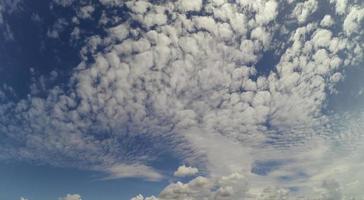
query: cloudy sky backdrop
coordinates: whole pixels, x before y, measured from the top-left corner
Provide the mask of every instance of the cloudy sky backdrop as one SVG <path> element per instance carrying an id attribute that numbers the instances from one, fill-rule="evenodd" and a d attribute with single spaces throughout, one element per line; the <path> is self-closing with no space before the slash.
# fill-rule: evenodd
<path id="1" fill-rule="evenodd" d="M 364 5 L 361 0 L 152 0 L 32 0 L 0 0 L 0 199 L 43 200 L 105 200 L 127 199 L 139 200 L 264 199 L 305 199 L 319 200 L 364 199 L 364 155 L 364 116 L 363 45 Z"/>

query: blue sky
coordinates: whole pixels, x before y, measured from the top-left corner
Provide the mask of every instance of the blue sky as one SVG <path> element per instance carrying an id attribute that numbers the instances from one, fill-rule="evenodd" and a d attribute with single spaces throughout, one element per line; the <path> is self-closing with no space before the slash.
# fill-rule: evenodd
<path id="1" fill-rule="evenodd" d="M 129 199 L 143 191 L 146 195 L 151 195 L 159 192 L 168 182 L 163 181 L 154 183 L 138 179 L 126 179 L 102 181 L 98 180 L 99 174 L 95 172 L 73 169 L 52 167 L 47 165 L 43 166 L 39 166 L 21 162 L 11 163 L 2 163 L 0 169 L 1 169 L 0 194 L 0 199 L 18 199 L 22 196 L 31 199 L 45 200 L 50 199 L 57 199 L 68 194 L 80 194 L 83 198 L 93 200 L 101 199 L 107 196 L 107 199 L 113 200 L 124 199 Z"/>
<path id="2" fill-rule="evenodd" d="M 362 126 L 364 121 L 363 42 L 364 4 L 358 0 L 252 1 L 199 0 L 157 1 L 131 0 L 50 0 L 44 1 L 0 0 L 0 199 L 61 200 L 131 199 L 135 200 L 212 199 L 245 199 L 284 198 L 293 199 L 301 197 L 327 199 L 364 198 L 361 188 L 364 174 L 359 172 L 364 163 Z"/>

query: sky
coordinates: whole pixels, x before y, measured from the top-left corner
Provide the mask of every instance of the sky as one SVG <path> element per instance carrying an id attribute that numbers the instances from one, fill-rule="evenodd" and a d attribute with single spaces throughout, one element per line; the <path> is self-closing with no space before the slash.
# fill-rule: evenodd
<path id="1" fill-rule="evenodd" d="M 11 200 L 187 200 L 238 200 L 242 199 L 273 200 L 294 199 L 325 200 L 364 199 L 364 174 L 361 170 L 364 166 L 364 88 L 363 47 L 364 5 L 361 0 L 151 0 L 0 0 L 0 199 Z"/>

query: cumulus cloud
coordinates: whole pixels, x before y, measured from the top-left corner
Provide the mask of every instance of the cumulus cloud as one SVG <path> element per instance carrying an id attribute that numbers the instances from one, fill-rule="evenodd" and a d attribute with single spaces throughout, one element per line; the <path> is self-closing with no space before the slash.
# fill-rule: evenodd
<path id="1" fill-rule="evenodd" d="M 321 19 L 320 25 L 324 27 L 329 27 L 333 25 L 335 23 L 333 19 L 330 15 L 325 15 L 322 20 Z"/>
<path id="2" fill-rule="evenodd" d="M 202 6 L 202 0 L 188 1 L 190 0 L 179 0 L 178 3 L 178 8 L 182 11 L 200 11 Z"/>
<path id="3" fill-rule="evenodd" d="M 161 200 L 184 199 L 238 199 L 246 197 L 246 187 L 245 177 L 240 174 L 236 173 L 216 179 L 212 178 L 198 177 L 194 179 L 187 183 L 183 183 L 179 182 L 170 184 L 159 194 L 158 198 L 154 197 L 148 197 Z M 143 196 L 139 195 L 133 199 L 138 199 L 144 200 Z"/>
<path id="4" fill-rule="evenodd" d="M 361 27 L 361 23 L 364 18 L 364 8 L 351 7 L 349 14 L 347 15 L 343 24 L 343 27 L 346 34 L 350 35 L 354 33 L 358 33 L 362 32 Z"/>
<path id="5" fill-rule="evenodd" d="M 191 176 L 195 175 L 200 171 L 196 168 L 192 167 L 188 167 L 184 165 L 183 165 L 179 167 L 178 168 L 174 173 L 174 176 L 181 177 Z"/>
<path id="6" fill-rule="evenodd" d="M 341 15 L 345 14 L 348 6 L 348 0 L 330 0 L 330 2 L 335 4 L 335 8 L 337 13 L 340 15 Z"/>
<path id="7" fill-rule="evenodd" d="M 68 194 L 64 197 L 59 198 L 59 200 L 82 200 L 80 195 L 78 194 Z"/>
<path id="8" fill-rule="evenodd" d="M 132 198 L 131 200 L 158 200 L 155 196 L 147 197 L 144 198 L 142 195 L 138 195 L 138 196 Z"/>
<path id="9" fill-rule="evenodd" d="M 308 169 L 300 172 L 299 168 L 295 168 L 294 165 L 288 165 L 274 172 L 274 175 L 284 177 L 290 177 L 295 180 L 295 185 L 289 184 L 288 187 L 282 182 L 269 182 L 263 177 L 255 175 L 250 175 L 246 176 L 239 172 L 224 176 L 214 177 L 198 177 L 186 183 L 178 182 L 172 183 L 167 186 L 160 192 L 158 196 L 144 197 L 141 194 L 131 199 L 138 200 L 151 199 L 160 200 L 189 199 L 193 200 L 204 199 L 208 200 L 225 199 L 277 200 L 288 199 L 332 200 L 353 199 L 360 199 L 364 197 L 364 193 L 359 189 L 364 185 L 360 181 L 364 174 L 360 170 L 355 168 L 362 166 L 361 162 L 362 158 L 358 160 L 358 156 L 360 152 L 355 153 L 355 158 L 340 160 L 330 160 L 334 162 L 330 162 L 316 159 L 324 158 L 321 156 L 333 153 L 321 149 L 319 153 L 317 150 L 306 155 L 306 159 L 304 159 L 297 154 L 290 156 L 288 151 L 286 157 L 300 157 L 299 165 L 304 166 Z M 315 174 L 314 176 L 300 175 L 295 175 L 287 176 L 287 172 L 298 173 L 311 173 Z M 300 188 L 298 191 L 291 188 Z M 262 182 L 256 181 L 261 178 Z M 301 180 L 307 178 L 312 180 Z"/>
<path id="10" fill-rule="evenodd" d="M 316 11 L 318 7 L 318 1 L 316 0 L 306 0 L 302 2 L 297 4 L 292 14 L 295 18 L 296 17 L 299 23 L 303 23 L 306 22 L 307 18 L 312 15 L 312 13 Z"/>
<path id="11" fill-rule="evenodd" d="M 164 151 L 178 155 L 188 165 L 202 167 L 211 177 L 199 177 L 188 183 L 175 183 L 167 187 L 158 198 L 200 198 L 231 199 L 248 196 L 245 176 L 250 176 L 254 167 L 262 169 L 262 164 L 280 160 L 285 164 L 278 169 L 265 169 L 266 182 L 277 184 L 285 177 L 295 177 L 305 172 L 310 176 L 316 176 L 314 160 L 321 160 L 327 150 L 326 139 L 332 135 L 322 133 L 318 128 L 327 125 L 329 119 L 322 111 L 327 101 L 328 92 L 340 81 L 345 67 L 360 60 L 363 52 L 359 34 L 361 29 L 362 9 L 360 5 L 350 6 L 350 13 L 334 17 L 335 22 L 344 24 L 342 30 L 331 29 L 329 17 L 313 20 L 312 16 L 319 8 L 318 1 L 235 1 L 163 1 L 159 2 L 104 0 L 99 2 L 100 6 L 113 7 L 125 6 L 128 18 L 124 19 L 116 14 L 100 19 L 104 34 L 95 33 L 83 41 L 87 44 L 80 50 L 81 62 L 71 73 L 68 83 L 46 89 L 45 95 L 32 95 L 16 102 L 10 101 L 0 106 L 0 131 L 4 139 L 0 141 L 1 159 L 35 160 L 53 165 L 91 169 L 107 173 L 106 178 L 135 177 L 144 177 L 151 180 L 161 179 L 164 175 L 153 168 L 153 161 Z M 263 67 L 269 72 L 263 73 L 260 65 L 271 51 L 278 58 Z M 294 185 L 301 188 L 304 184 L 286 178 L 285 186 Z M 266 199 L 273 195 L 287 195 L 284 191 L 272 194 L 267 188 Z M 86 18 L 91 20 L 92 8 L 84 8 Z M 53 26 L 57 33 L 70 23 L 61 23 L 63 27 Z M 73 1 L 59 1 L 61 5 L 71 5 Z M 311 179 L 306 178 L 307 185 Z M 316 145 L 322 148 L 313 149 Z"/>
<path id="12" fill-rule="evenodd" d="M 91 5 L 86 5 L 88 6 L 84 6 L 80 8 L 80 11 L 78 15 L 80 18 L 84 19 L 92 17 L 92 15 L 95 10 L 95 8 Z"/>

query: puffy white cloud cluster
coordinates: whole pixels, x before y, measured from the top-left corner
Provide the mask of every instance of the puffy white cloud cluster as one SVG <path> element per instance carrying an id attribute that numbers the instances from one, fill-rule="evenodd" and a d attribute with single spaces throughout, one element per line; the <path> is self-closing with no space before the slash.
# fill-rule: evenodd
<path id="1" fill-rule="evenodd" d="M 4 140 L 0 141 L 1 157 L 7 159 L 16 157 L 23 160 L 35 160 L 56 165 L 86 168 L 107 172 L 111 177 L 145 177 L 155 181 L 163 177 L 150 166 L 156 152 L 168 150 L 168 145 L 175 145 L 168 151 L 178 154 L 190 164 L 204 165 L 212 175 L 228 174 L 242 169 L 249 173 L 256 159 L 269 159 L 261 153 L 272 149 L 274 159 L 286 159 L 278 150 L 288 148 L 289 153 L 298 157 L 287 169 L 292 176 L 302 170 L 302 163 L 308 156 L 306 142 L 320 137 L 320 132 L 313 130 L 327 121 L 327 117 L 322 112 L 328 93 L 343 76 L 342 72 L 346 66 L 361 61 L 363 54 L 361 27 L 363 8 L 358 5 L 348 5 L 344 13 L 334 17 L 335 23 L 342 23 L 343 30 L 330 29 L 332 22 L 325 14 L 319 20 L 311 17 L 319 8 L 319 2 L 315 0 L 302 1 L 244 0 L 234 2 L 221 0 L 195 1 L 165 1 L 156 3 L 140 0 L 136 1 L 100 0 L 101 4 L 108 7 L 127 7 L 129 19 L 121 20 L 116 16 L 101 18 L 98 24 L 119 21 L 118 25 L 105 28 L 106 35 L 94 35 L 86 39 L 87 43 L 80 52 L 83 61 L 72 71 L 69 83 L 48 89 L 45 96 L 33 94 L 18 102 L 10 102 L 0 106 L 0 132 Z M 197 178 L 187 184 L 177 183 L 167 187 L 160 195 L 161 199 L 200 198 L 234 199 L 232 195 L 246 195 L 244 183 L 241 173 L 223 178 Z M 267 59 L 267 53 L 273 51 L 278 63 L 269 62 L 268 66 L 259 66 L 262 60 Z M 81 7 L 80 18 L 89 18 L 94 11 L 93 7 Z M 60 6 L 70 6 L 73 1 L 57 1 Z M 274 178 L 278 179 L 284 175 L 277 173 Z M 261 68 L 268 69 L 268 73 L 264 74 Z M 340 3 L 335 3 L 341 12 Z M 300 146 L 295 153 L 295 145 Z"/>
<path id="2" fill-rule="evenodd" d="M 335 23 L 333 19 L 330 15 L 325 15 L 323 19 L 321 20 L 320 25 L 323 27 L 330 27 Z"/>
<path id="3" fill-rule="evenodd" d="M 348 6 L 349 2 L 348 0 L 330 0 L 330 4 L 331 3 L 335 4 L 335 10 L 337 14 L 341 15 L 345 14 Z"/>
<path id="4" fill-rule="evenodd" d="M 187 0 L 179 0 L 178 3 L 178 8 L 182 11 L 184 12 L 189 11 L 200 11 L 202 7 L 202 0 L 191 1 Z"/>
<path id="5" fill-rule="evenodd" d="M 363 32 L 361 25 L 363 21 L 364 17 L 364 8 L 352 7 L 350 10 L 349 14 L 347 15 L 343 24 L 343 26 L 344 30 L 347 35 L 350 35 L 354 33 L 361 34 L 362 36 Z"/>
<path id="6" fill-rule="evenodd" d="M 131 200 L 158 200 L 155 196 L 145 197 L 144 199 L 143 195 L 139 195 L 137 196 L 132 198 Z"/>
<path id="7" fill-rule="evenodd" d="M 180 182 L 174 183 L 167 186 L 160 194 L 157 199 L 155 196 L 144 198 L 147 199 L 169 200 L 180 199 L 188 199 L 192 200 L 197 199 L 233 199 L 244 199 L 248 197 L 246 193 L 247 184 L 244 176 L 238 173 L 235 173 L 230 175 L 214 179 L 212 178 L 198 177 L 185 184 Z M 143 196 L 140 195 L 132 199 L 135 200 L 144 200 Z"/>
<path id="8" fill-rule="evenodd" d="M 312 187 L 310 192 L 296 191 L 277 186 L 259 187 L 255 185 L 249 184 L 249 178 L 239 173 L 233 173 L 233 174 L 226 176 L 212 178 L 198 177 L 186 183 L 177 182 L 170 184 L 163 189 L 158 196 L 142 197 L 144 196 L 140 194 L 130 200 L 202 200 L 200 199 L 209 200 L 217 200 L 232 199 L 236 200 L 240 199 L 253 200 L 294 200 L 298 199 L 317 200 L 332 200 L 355 199 L 361 199 L 364 197 L 364 193 L 344 193 L 343 188 L 335 179 L 326 179 L 316 186 Z M 360 196 L 354 196 L 356 195 L 362 195 Z"/>
<path id="9" fill-rule="evenodd" d="M 305 0 L 305 1 L 298 3 L 295 8 L 292 14 L 295 18 L 296 17 L 299 23 L 303 23 L 306 22 L 307 18 L 309 17 L 317 10 L 319 1 L 314 0 Z"/>
<path id="10" fill-rule="evenodd" d="M 200 171 L 197 168 L 185 166 L 186 165 L 183 165 L 179 167 L 178 168 L 174 173 L 174 176 L 180 177 L 191 176 L 195 175 Z"/>

